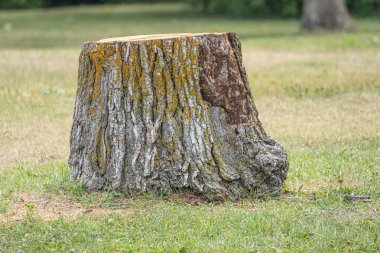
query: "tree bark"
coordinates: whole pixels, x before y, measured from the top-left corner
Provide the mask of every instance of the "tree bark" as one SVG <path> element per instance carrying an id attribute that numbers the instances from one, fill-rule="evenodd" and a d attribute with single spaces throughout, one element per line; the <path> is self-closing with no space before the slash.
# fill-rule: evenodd
<path id="1" fill-rule="evenodd" d="M 72 178 L 81 180 L 87 188 L 100 190 L 110 188 L 129 193 L 152 191 L 164 193 L 186 190 L 190 190 L 211 198 L 216 196 L 238 198 L 245 196 L 279 192 L 286 177 L 288 167 L 287 156 L 283 148 L 266 134 L 258 118 L 258 114 L 251 94 L 242 60 L 240 43 L 235 33 L 183 34 L 141 36 L 107 39 L 96 42 L 86 42 L 81 52 L 79 66 L 79 77 L 71 137 L 71 151 L 69 160 Z"/>
<path id="2" fill-rule="evenodd" d="M 303 12 L 302 21 L 302 28 L 306 30 L 316 30 L 320 29 L 339 30 L 353 30 L 353 22 L 350 16 L 346 6 L 343 0 L 304 0 Z"/>

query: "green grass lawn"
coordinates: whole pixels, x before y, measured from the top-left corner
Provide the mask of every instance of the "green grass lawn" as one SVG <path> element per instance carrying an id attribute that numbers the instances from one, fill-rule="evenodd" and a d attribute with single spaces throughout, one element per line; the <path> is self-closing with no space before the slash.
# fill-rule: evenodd
<path id="1" fill-rule="evenodd" d="M 357 31 L 353 33 L 300 33 L 297 20 L 278 20 L 232 19 L 191 12 L 187 6 L 174 4 L 99 6 L 42 10 L 0 11 L 0 252 L 380 252 L 380 19 L 356 19 Z M 241 39 L 245 64 L 260 117 L 268 133 L 285 147 L 289 154 L 289 174 L 281 196 L 267 199 L 245 199 L 238 202 L 206 203 L 190 197 L 144 195 L 131 198 L 112 191 L 102 193 L 88 192 L 80 185 L 70 180 L 67 162 L 70 131 L 76 87 L 77 61 L 83 42 L 108 37 L 155 33 L 192 32 L 205 32 L 210 31 L 236 31 Z M 344 198 L 349 194 L 370 196 L 368 201 L 348 201 Z"/>

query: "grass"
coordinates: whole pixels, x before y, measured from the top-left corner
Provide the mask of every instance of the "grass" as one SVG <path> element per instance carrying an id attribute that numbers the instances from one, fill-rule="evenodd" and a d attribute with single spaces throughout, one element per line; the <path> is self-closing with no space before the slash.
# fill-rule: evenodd
<path id="1" fill-rule="evenodd" d="M 6 252 L 22 249 L 27 252 L 48 251 L 56 250 L 65 252 L 72 249 L 76 251 L 99 252 L 153 251 L 158 252 L 217 252 L 277 251 L 302 252 L 306 251 L 323 252 L 339 251 L 374 252 L 378 249 L 378 235 L 380 231 L 378 221 L 378 203 L 352 203 L 344 201 L 344 196 L 352 192 L 369 195 L 375 198 L 378 194 L 379 174 L 375 171 L 380 159 L 372 160 L 377 151 L 375 146 L 370 144 L 364 148 L 348 149 L 344 147 L 318 148 L 300 151 L 291 150 L 290 162 L 292 166 L 286 188 L 288 193 L 279 198 L 264 200 L 245 200 L 235 203 L 189 205 L 181 200 L 169 201 L 159 196 L 149 195 L 128 199 L 128 216 L 110 213 L 103 216 L 87 214 L 74 220 L 69 220 L 64 217 L 50 221 L 41 220 L 36 214 L 38 210 L 31 209 L 24 219 L 0 227 L 0 244 Z M 70 198 L 88 206 L 94 203 L 109 203 L 120 198 L 111 192 L 96 194 L 87 192 L 79 186 L 69 181 L 67 164 L 62 161 L 42 166 L 28 165 L 8 170 L 1 176 L 1 182 L 5 182 L 4 192 L 44 191 L 64 199 Z"/>
<path id="2" fill-rule="evenodd" d="M 297 20 L 230 19 L 216 16 L 204 16 L 178 4 L 96 6 L 88 7 L 0 12 L 0 173 L 0 252 L 235 252 L 379 252 L 380 216 L 380 71 L 380 19 L 357 19 L 358 32 L 352 33 L 299 33 Z M 77 59 L 83 42 L 107 37 L 154 33 L 225 31 L 237 31 L 242 41 L 244 60 L 260 117 L 268 133 L 285 147 L 289 154 L 290 168 L 283 196 L 267 199 L 247 199 L 237 202 L 205 203 L 174 197 L 147 195 L 129 198 L 112 191 L 101 193 L 88 192 L 80 185 L 70 180 L 67 162 L 71 121 L 76 87 Z M 347 202 L 344 197 L 350 194 L 370 196 L 370 201 Z"/>
<path id="3" fill-rule="evenodd" d="M 185 206 L 180 203 L 168 203 L 164 201 L 156 201 L 150 206 L 155 209 L 149 210 L 138 210 L 127 219 L 117 216 L 110 216 L 98 218 L 88 217 L 82 218 L 70 223 L 60 219 L 47 224 L 35 219 L 28 218 L 11 228 L 11 236 L 6 236 L 11 240 L 19 240 L 24 249 L 31 252 L 50 251 L 68 251 L 72 249 L 76 251 L 101 252 L 107 251 L 126 252 L 216 252 L 285 251 L 304 251 L 329 252 L 333 249 L 341 251 L 369 252 L 376 250 L 377 239 L 369 239 L 372 233 L 376 233 L 376 224 L 369 219 L 363 219 L 360 215 L 360 210 L 355 206 L 348 209 L 352 213 L 358 213 L 358 217 L 341 218 L 341 214 L 332 210 L 341 206 L 337 205 L 324 205 L 324 209 L 320 209 L 320 204 L 310 204 L 304 209 L 306 203 L 289 199 L 287 204 L 278 204 L 276 200 L 271 200 L 261 205 L 260 209 L 253 211 L 247 211 L 243 207 L 227 205 L 221 208 L 217 208 L 210 206 Z M 334 224 L 334 229 L 325 225 L 325 221 Z M 351 230 L 345 230 L 346 226 L 352 226 Z M 305 223 L 294 222 L 300 219 Z M 171 214 L 169 220 L 167 214 Z"/>

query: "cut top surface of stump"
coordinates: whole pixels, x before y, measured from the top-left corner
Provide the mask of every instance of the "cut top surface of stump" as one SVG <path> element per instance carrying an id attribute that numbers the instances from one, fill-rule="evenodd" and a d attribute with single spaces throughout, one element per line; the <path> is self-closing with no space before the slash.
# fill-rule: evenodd
<path id="1" fill-rule="evenodd" d="M 73 123 L 70 142 L 71 147 L 69 160 L 72 178 L 79 179 L 89 189 L 102 189 L 111 188 L 127 193 L 151 191 L 170 193 L 184 190 L 190 190 L 206 196 L 219 196 L 237 198 L 244 196 L 278 192 L 285 180 L 288 167 L 287 156 L 281 146 L 266 134 L 259 120 L 243 64 L 240 41 L 235 33 L 189 33 L 145 35 L 111 38 L 85 43 L 80 55 L 78 84 Z"/>
<path id="2" fill-rule="evenodd" d="M 161 34 L 141 35 L 132 36 L 118 37 L 114 37 L 102 39 L 98 41 L 97 42 L 97 43 L 116 42 L 140 41 L 155 40 L 163 40 L 167 39 L 197 37 L 211 35 L 225 35 L 230 33 L 232 34 L 236 34 L 231 32 L 218 33 L 214 32 L 216 33 L 183 33 L 165 34 Z"/>

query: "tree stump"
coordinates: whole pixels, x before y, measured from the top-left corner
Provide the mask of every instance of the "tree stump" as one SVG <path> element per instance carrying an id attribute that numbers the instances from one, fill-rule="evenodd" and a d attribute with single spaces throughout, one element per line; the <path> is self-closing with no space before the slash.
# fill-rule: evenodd
<path id="1" fill-rule="evenodd" d="M 306 30 L 311 30 L 311 31 L 319 29 L 338 30 L 352 30 L 354 26 L 346 6 L 343 0 L 304 0 L 302 22 L 302 28 Z"/>
<path id="2" fill-rule="evenodd" d="M 85 43 L 80 55 L 78 84 L 70 143 L 71 149 L 69 161 L 72 179 L 79 179 L 89 189 L 103 189 L 110 188 L 130 194 L 149 191 L 169 193 L 187 190 L 212 198 L 216 196 L 235 198 L 251 195 L 278 193 L 286 177 L 288 167 L 287 156 L 283 148 L 266 134 L 258 118 L 258 113 L 254 104 L 243 65 L 240 43 L 235 33 L 209 33 L 205 34 L 181 34 L 136 36 L 106 39 L 95 42 Z"/>

